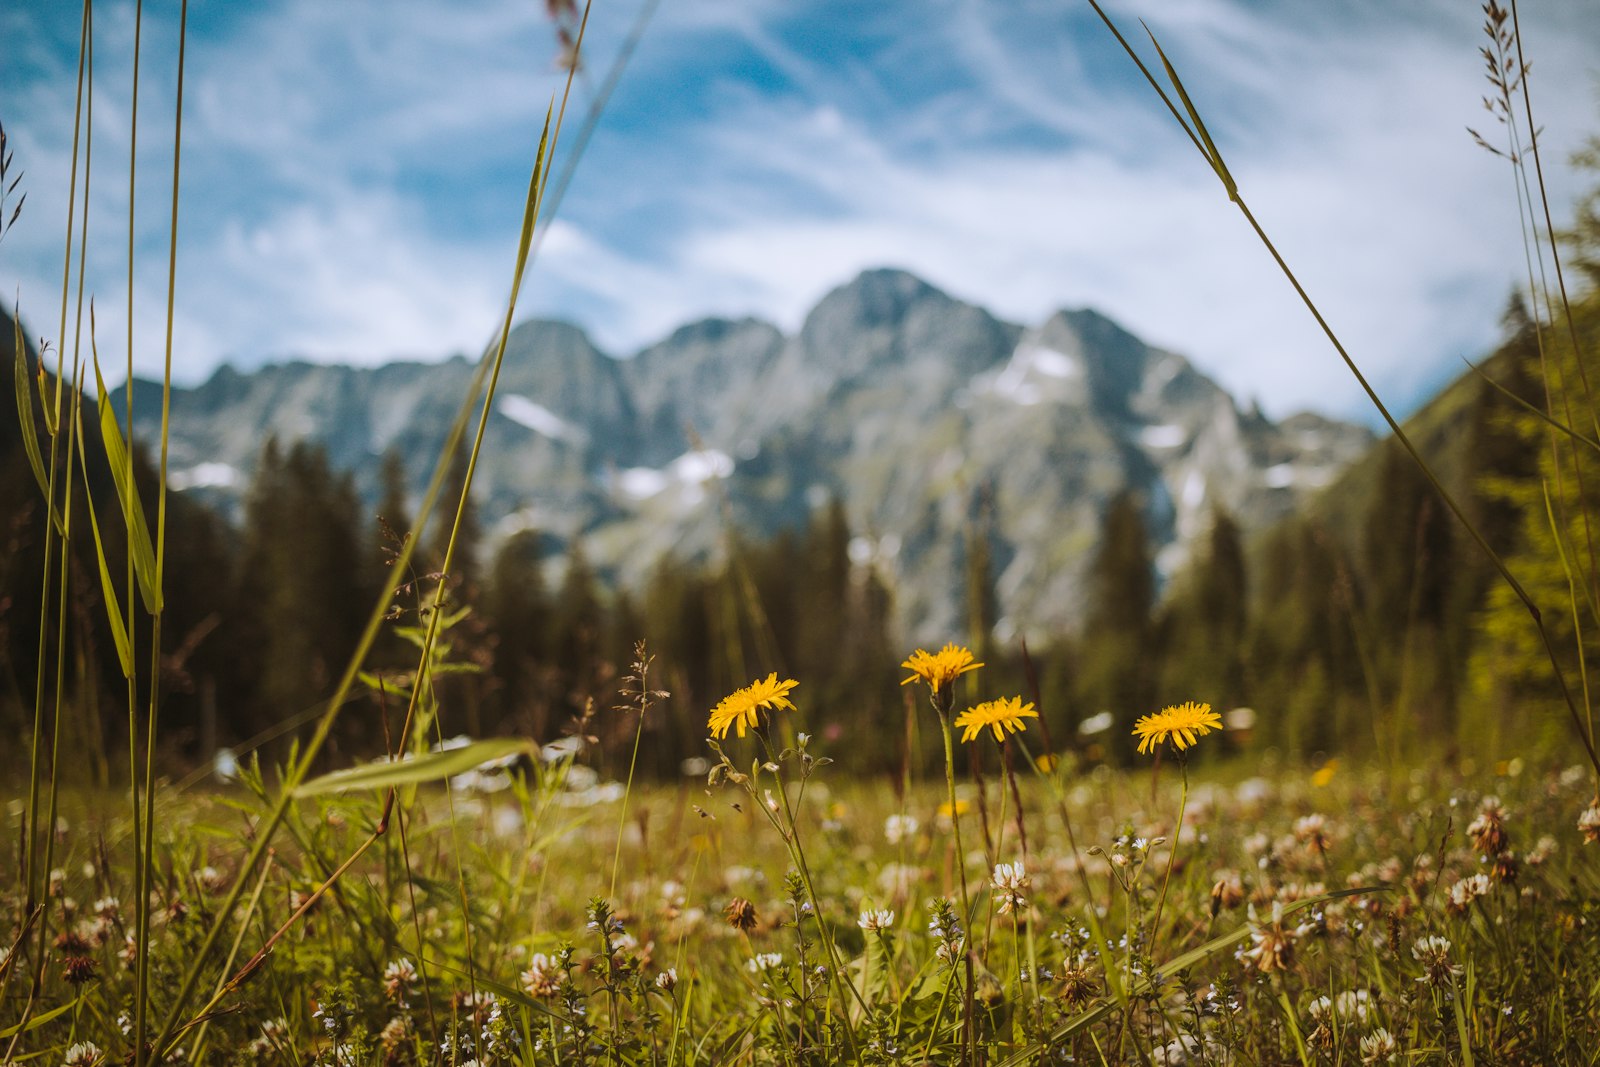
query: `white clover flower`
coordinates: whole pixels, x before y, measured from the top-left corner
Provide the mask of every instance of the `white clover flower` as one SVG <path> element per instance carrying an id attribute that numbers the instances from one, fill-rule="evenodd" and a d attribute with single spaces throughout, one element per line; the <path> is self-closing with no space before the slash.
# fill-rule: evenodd
<path id="1" fill-rule="evenodd" d="M 995 899 L 998 904 L 1000 914 L 1027 909 L 1027 902 L 1021 891 L 1031 886 L 1031 881 L 1026 873 L 1023 862 L 1019 861 L 1009 864 L 1002 863 L 996 865 L 992 876 L 992 884 L 996 890 Z"/>
<path id="2" fill-rule="evenodd" d="M 1372 998 L 1368 990 L 1341 991 L 1335 999 L 1334 1005 L 1336 1014 L 1343 1020 L 1364 1024 L 1368 1019 L 1372 1004 Z"/>
<path id="3" fill-rule="evenodd" d="M 885 837 L 889 845 L 897 845 L 914 837 L 920 827 L 919 821 L 912 815 L 894 814 L 886 818 L 884 826 Z"/>
<path id="4" fill-rule="evenodd" d="M 103 1054 L 101 1049 L 91 1041 L 83 1041 L 74 1044 L 68 1048 L 63 1060 L 63 1067 L 90 1067 L 101 1062 Z"/>
<path id="5" fill-rule="evenodd" d="M 1362 1038 L 1359 1045 L 1362 1064 L 1370 1065 L 1394 1062 L 1398 1053 L 1398 1043 L 1386 1028 L 1379 1027 L 1369 1035 Z"/>
<path id="6" fill-rule="evenodd" d="M 892 928 L 897 914 L 892 910 L 878 909 L 876 910 L 863 910 L 858 919 L 858 926 L 868 933 L 885 931 Z"/>
<path id="7" fill-rule="evenodd" d="M 755 956 L 746 962 L 746 969 L 752 973 L 758 973 L 777 969 L 783 965 L 783 958 L 781 953 L 763 953 Z"/>
<path id="8" fill-rule="evenodd" d="M 1429 934 L 1414 943 L 1412 951 L 1414 958 L 1424 966 L 1424 976 L 1417 978 L 1418 982 L 1439 985 L 1446 983 L 1462 973 L 1461 967 L 1450 962 L 1451 941 L 1441 936 Z"/>
<path id="9" fill-rule="evenodd" d="M 1492 886 L 1486 874 L 1478 873 L 1459 880 L 1450 887 L 1448 899 L 1448 909 L 1457 912 L 1463 911 L 1477 899 L 1488 895 Z"/>
<path id="10" fill-rule="evenodd" d="M 1593 843 L 1600 842 L 1600 799 L 1596 799 L 1580 816 L 1576 825 L 1586 843 Z"/>
<path id="11" fill-rule="evenodd" d="M 530 957 L 528 968 L 522 972 L 520 977 L 522 989 L 531 997 L 538 998 L 553 996 L 559 989 L 560 976 L 558 963 L 545 953 L 535 953 Z"/>

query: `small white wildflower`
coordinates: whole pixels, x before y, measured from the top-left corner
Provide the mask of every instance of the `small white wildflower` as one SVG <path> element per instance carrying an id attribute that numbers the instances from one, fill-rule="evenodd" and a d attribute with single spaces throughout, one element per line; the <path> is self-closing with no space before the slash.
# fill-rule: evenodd
<path id="1" fill-rule="evenodd" d="M 1342 1020 L 1362 1024 L 1367 1021 L 1372 1005 L 1372 999 L 1368 989 L 1340 992 L 1334 1002 L 1335 1012 Z"/>
<path id="2" fill-rule="evenodd" d="M 1577 827 L 1584 839 L 1585 843 L 1593 843 L 1600 842 L 1600 799 L 1595 799 L 1579 817 Z"/>
<path id="3" fill-rule="evenodd" d="M 91 1041 L 83 1041 L 74 1044 L 68 1048 L 63 1061 L 63 1067 L 90 1067 L 101 1062 L 103 1054 L 101 1049 Z"/>
<path id="4" fill-rule="evenodd" d="M 559 967 L 555 960 L 543 953 L 534 953 L 530 958 L 528 967 L 520 976 L 522 990 L 532 997 L 541 998 L 553 996 L 559 989 Z"/>
<path id="5" fill-rule="evenodd" d="M 885 837 L 889 845 L 897 845 L 914 837 L 918 830 L 920 824 L 913 815 L 894 814 L 887 817 L 884 826 Z"/>
<path id="6" fill-rule="evenodd" d="M 1451 963 L 1450 958 L 1451 942 L 1442 936 L 1430 935 L 1419 939 L 1414 943 L 1412 951 L 1414 958 L 1423 965 L 1425 974 L 1418 978 L 1418 982 L 1439 985 L 1446 983 L 1462 973 L 1462 967 Z"/>
<path id="7" fill-rule="evenodd" d="M 1492 888 L 1490 881 L 1486 874 L 1478 873 L 1459 880 L 1450 887 L 1447 905 L 1448 909 L 1458 913 L 1465 910 L 1477 899 L 1488 895 Z"/>
<path id="8" fill-rule="evenodd" d="M 1532 850 L 1530 850 L 1525 858 L 1527 863 L 1531 866 L 1539 866 L 1548 860 L 1558 849 L 1558 841 L 1552 836 L 1547 834 L 1540 837 Z"/>
<path id="9" fill-rule="evenodd" d="M 777 969 L 783 965 L 783 956 L 779 953 L 763 953 L 755 956 L 746 962 L 746 969 L 753 973 Z"/>
<path id="10" fill-rule="evenodd" d="M 875 910 L 863 910 L 858 919 L 858 925 L 862 930 L 870 933 L 884 931 L 892 928 L 896 917 L 895 910 L 877 909 Z"/>
<path id="11" fill-rule="evenodd" d="M 1398 1043 L 1386 1028 L 1379 1027 L 1369 1035 L 1362 1038 L 1359 1045 L 1362 1063 L 1370 1065 L 1377 1064 L 1392 1063 L 1398 1054 Z"/>
<path id="12" fill-rule="evenodd" d="M 1014 910 L 1019 912 L 1027 908 L 1027 902 L 1021 891 L 1031 886 L 1031 881 L 1025 870 L 1023 861 L 1019 861 L 1010 864 L 1002 863 L 996 864 L 992 877 L 992 883 L 996 891 L 995 899 L 999 906 L 999 914 L 1005 914 Z"/>

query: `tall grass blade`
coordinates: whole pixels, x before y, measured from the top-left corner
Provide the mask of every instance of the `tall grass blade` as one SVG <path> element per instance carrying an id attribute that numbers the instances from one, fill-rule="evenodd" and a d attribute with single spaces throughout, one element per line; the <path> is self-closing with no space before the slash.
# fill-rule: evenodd
<path id="1" fill-rule="evenodd" d="M 1214 938 L 1195 948 L 1160 964 L 1156 969 L 1157 974 L 1168 976 L 1177 974 L 1245 939 L 1251 933 L 1248 923 L 1228 933 Z M 1094 1007 L 1077 1016 L 1050 1034 L 1045 1043 L 1049 1045 L 1072 1036 L 1106 1017 L 1117 1005 L 1116 1000 L 1106 999 Z M 1282 910 L 1285 916 L 1341 898 L 1390 891 L 1386 884 L 1341 889 L 1297 901 Z M 997 1067 L 1020 1067 L 1034 1058 L 1041 1049 L 1037 1046 L 1024 1050 L 1001 1062 Z M 1127 993 L 1131 998 L 1155 992 L 1148 975 L 1135 982 Z"/>
<path id="2" fill-rule="evenodd" d="M 77 441 L 77 451 L 85 486 L 85 499 L 88 509 L 104 603 L 120 665 L 125 678 L 132 679 L 134 671 L 132 650 L 117 590 L 110 573 L 92 492 L 88 490 L 88 471 L 82 433 L 82 419 L 74 419 L 74 424 Z"/>
<path id="3" fill-rule="evenodd" d="M 287 768 L 279 797 L 261 823 L 254 842 L 179 983 L 152 1045 L 158 1057 L 174 1042 L 181 1019 L 195 993 L 203 969 L 230 918 L 238 906 L 249 880 L 255 875 L 309 770 L 327 741 L 388 612 L 389 603 L 415 551 L 418 539 L 408 537 L 389 569 L 389 575 L 358 642 L 308 742 Z M 525 210 L 506 324 L 500 331 L 494 360 L 480 363 L 452 426 L 414 520 L 416 529 L 424 528 L 434 510 L 452 459 L 463 438 L 479 391 L 503 358 L 511 318 L 527 260 L 540 200 L 550 131 L 547 118 Z"/>
<path id="4" fill-rule="evenodd" d="M 539 748 L 533 741 L 511 738 L 495 738 L 476 741 L 459 748 L 407 757 L 396 762 L 384 761 L 343 768 L 302 784 L 292 792 L 296 799 L 354 790 L 375 790 L 428 783 L 466 773 L 486 764 L 520 755 L 536 756 Z"/>
<path id="5" fill-rule="evenodd" d="M 1141 21 L 1162 62 L 1164 69 L 1204 146 L 1204 153 L 1227 190 L 1230 199 L 1237 202 L 1239 198 L 1238 188 L 1198 111 L 1185 89 L 1179 76 L 1154 35 Z"/>
<path id="6" fill-rule="evenodd" d="M 81 1006 L 86 993 L 77 998 L 0 1031 L 0 1039 L 7 1039 L 36 1029 Z"/>
<path id="7" fill-rule="evenodd" d="M 27 365 L 24 336 L 22 330 L 19 308 L 14 317 L 15 349 L 14 383 L 22 438 L 28 461 L 48 507 L 52 524 L 60 532 L 61 524 L 50 488 L 33 418 L 34 398 L 32 375 Z"/>
<path id="8" fill-rule="evenodd" d="M 104 447 L 128 529 L 130 546 L 138 586 L 147 611 L 154 615 L 163 609 L 162 592 L 158 581 L 154 547 L 137 486 L 132 475 L 131 457 L 125 443 L 101 372 L 98 356 L 95 351 L 92 358 L 98 392 L 99 424 Z M 94 347 L 93 311 L 91 306 L 91 347 Z"/>
<path id="9" fill-rule="evenodd" d="M 1519 396 L 1492 377 L 1480 367 L 1468 361 L 1464 361 L 1469 367 L 1506 398 L 1523 410 L 1535 416 L 1552 428 L 1594 451 L 1600 452 L 1600 442 L 1554 418 L 1541 408 Z"/>
<path id="10" fill-rule="evenodd" d="M 1168 107 L 1203 157 L 1210 163 L 1247 222 L 1392 433 L 1443 502 L 1489 560 L 1497 573 L 1522 603 L 1537 630 L 1570 717 L 1596 775 L 1600 780 L 1600 751 L 1590 739 L 1587 713 L 1580 709 L 1538 605 L 1437 476 L 1375 390 L 1237 190 L 1208 136 L 1203 144 L 1149 72 L 1146 66 L 1095 0 L 1087 0 Z M 1184 95 L 1185 108 L 1198 120 L 1192 102 Z M 1176 85 L 1176 72 L 1171 73 Z"/>

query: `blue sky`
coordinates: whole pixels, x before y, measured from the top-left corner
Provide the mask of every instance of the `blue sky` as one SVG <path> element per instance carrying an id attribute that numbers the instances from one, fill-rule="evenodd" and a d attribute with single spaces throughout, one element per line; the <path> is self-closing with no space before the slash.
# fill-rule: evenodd
<path id="1" fill-rule="evenodd" d="M 574 319 L 613 354 L 626 354 L 696 317 L 758 315 L 791 330 L 821 295 L 867 266 L 898 265 L 1018 323 L 1038 323 L 1059 307 L 1096 306 L 1148 340 L 1182 351 L 1229 388 L 1280 415 L 1302 408 L 1370 419 L 1357 390 L 1200 159 L 1081 0 L 884 0 L 872 3 L 662 0 L 600 123 L 523 293 L 521 312 Z M 552 27 L 541 0 L 289 0 L 253 5 L 192 3 L 183 144 L 175 361 L 179 380 L 198 381 L 224 360 L 247 366 L 288 356 L 369 363 L 480 350 L 503 308 L 527 172 L 545 107 L 561 82 Z M 1481 13 L 1472 1 L 1125 0 L 1107 6 L 1130 34 L 1145 17 L 1183 73 L 1251 205 L 1384 394 L 1405 409 L 1491 344 L 1522 257 L 1510 167 L 1474 146 L 1464 126 L 1499 134 L 1482 107 Z M 71 3 L 9 0 L 0 13 L 0 110 L 29 196 L 21 222 L 0 244 L 0 286 L 38 336 L 57 333 L 79 23 Z M 126 359 L 129 129 L 133 4 L 104 1 L 95 7 L 96 76 L 89 285 L 96 298 L 102 358 L 115 367 Z M 133 306 L 135 368 L 156 372 L 162 353 L 177 1 L 146 0 L 143 31 Z M 1600 124 L 1600 19 L 1589 0 L 1549 0 L 1521 12 L 1553 201 L 1560 213 L 1591 180 L 1564 161 Z M 640 12 L 642 0 L 596 0 L 585 72 L 574 98 L 580 116 Z"/>

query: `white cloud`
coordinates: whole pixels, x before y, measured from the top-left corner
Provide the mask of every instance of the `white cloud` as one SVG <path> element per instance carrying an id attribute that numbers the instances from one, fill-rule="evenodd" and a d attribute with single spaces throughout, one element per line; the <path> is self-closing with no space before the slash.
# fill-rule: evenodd
<path id="1" fill-rule="evenodd" d="M 793 4 L 666 4 L 652 26 L 530 277 L 522 309 L 578 319 L 611 351 L 626 352 L 701 314 L 763 314 L 792 329 L 820 295 L 864 267 L 899 264 L 1014 321 L 1036 322 L 1060 306 L 1095 305 L 1147 339 L 1190 355 L 1237 393 L 1259 395 L 1275 413 L 1303 405 L 1359 413 L 1357 390 L 1206 167 L 1090 14 L 1055 4 L 931 0 L 913 16 L 891 5 L 842 22 Z M 538 3 L 474 0 L 441 17 L 435 3 L 293 3 L 205 21 L 191 40 L 175 350 L 180 377 L 196 378 L 221 359 L 291 354 L 362 361 L 477 350 L 500 317 L 537 124 L 556 81 L 549 28 Z M 1222 0 L 1113 5 L 1128 33 L 1145 13 L 1211 121 L 1252 208 L 1384 392 L 1410 400 L 1488 344 L 1521 255 L 1508 170 L 1471 145 L 1462 126 L 1483 121 L 1476 15 L 1451 2 L 1265 6 Z M 33 333 L 55 333 L 75 64 L 15 11 L 0 20 L 27 65 L 0 101 L 31 191 L 23 226 L 0 247 L 0 286 L 20 288 Z M 108 368 L 123 362 L 129 4 L 98 13 L 94 235 L 89 274 Z M 134 310 L 138 367 L 157 370 L 163 342 L 173 27 L 147 11 Z M 1561 210 L 1580 186 L 1561 160 L 1596 125 L 1591 93 L 1599 27 L 1580 1 L 1524 13 L 1554 204 Z M 594 27 L 591 89 L 635 11 L 607 8 Z M 674 107 L 709 84 L 704 107 Z"/>

